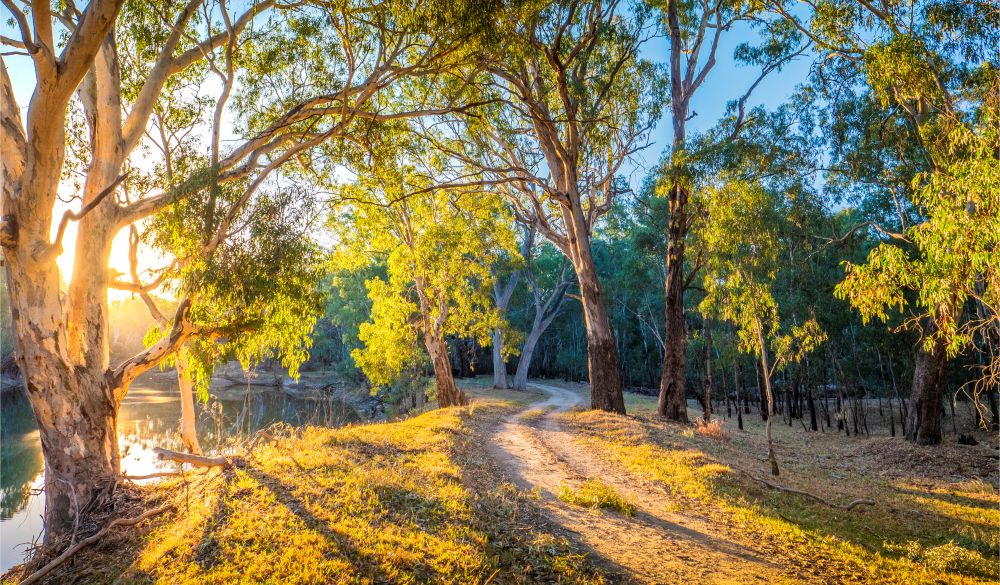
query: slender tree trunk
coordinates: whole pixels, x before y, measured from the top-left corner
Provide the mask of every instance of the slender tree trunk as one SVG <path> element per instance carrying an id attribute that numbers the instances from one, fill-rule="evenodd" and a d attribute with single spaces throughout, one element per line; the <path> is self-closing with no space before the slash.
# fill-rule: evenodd
<path id="1" fill-rule="evenodd" d="M 768 449 L 767 455 L 771 465 L 771 473 L 775 476 L 779 476 L 779 471 L 774 448 L 772 435 L 773 413 L 773 407 L 774 403 L 770 375 L 770 368 L 765 339 L 764 338 L 761 323 L 757 321 L 756 326 L 759 345 L 760 343 L 762 375 L 764 379 L 767 403 L 767 417 L 766 430 Z"/>
<path id="2" fill-rule="evenodd" d="M 741 387 L 740 370 L 738 362 L 734 370 L 734 382 L 736 394 L 736 407 L 738 426 L 738 430 L 744 430 L 743 417 L 744 405 L 740 403 L 741 393 L 740 391 Z"/>
<path id="3" fill-rule="evenodd" d="M 704 401 L 705 405 L 704 410 L 703 419 L 705 423 L 710 422 L 712 411 L 712 387 L 713 383 L 712 376 L 712 340 L 711 321 L 707 318 L 704 323 L 705 337 L 705 366 Z"/>
<path id="4" fill-rule="evenodd" d="M 807 388 L 807 402 L 810 414 L 810 427 L 812 431 L 819 431 L 818 423 L 815 400 L 813 394 L 812 388 Z"/>
<path id="5" fill-rule="evenodd" d="M 182 350 L 176 353 L 176 368 L 181 400 L 181 410 L 180 433 L 182 441 L 189 452 L 200 456 L 203 452 L 198 441 L 196 428 L 195 395 L 192 375 L 188 363 L 186 350 Z"/>
<path id="6" fill-rule="evenodd" d="M 453 375 L 446 342 L 442 336 L 431 333 L 425 335 L 425 345 L 431 358 L 434 372 L 438 407 L 442 408 L 463 405 L 469 403 L 465 393 L 457 388 Z"/>
<path id="7" fill-rule="evenodd" d="M 533 326 L 532 330 L 529 333 L 522 348 L 514 378 L 513 389 L 523 391 L 527 389 L 527 382 L 532 359 L 539 340 L 544 330 Z"/>
<path id="8" fill-rule="evenodd" d="M 504 357 L 503 335 L 501 330 L 495 329 L 492 334 L 493 383 L 493 387 L 497 389 L 505 389 L 509 387 L 506 365 Z"/>
<path id="9" fill-rule="evenodd" d="M 911 403 L 906 432 L 907 439 L 920 445 L 930 445 L 939 444 L 942 439 L 941 421 L 944 380 L 947 362 L 943 344 L 939 342 L 932 352 L 925 351 L 922 346 L 918 349 L 915 364 L 913 382 L 910 399 Z"/>

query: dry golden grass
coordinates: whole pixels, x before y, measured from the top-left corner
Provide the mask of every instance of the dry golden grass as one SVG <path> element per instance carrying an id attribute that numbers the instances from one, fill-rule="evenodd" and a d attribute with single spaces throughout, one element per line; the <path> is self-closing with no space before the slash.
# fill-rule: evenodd
<path id="1" fill-rule="evenodd" d="M 695 419 L 696 425 L 696 431 L 699 435 L 721 441 L 730 441 L 730 436 L 725 427 L 725 422 L 717 418 L 706 423 L 701 417 Z"/>
<path id="2" fill-rule="evenodd" d="M 339 429 L 308 428 L 274 442 L 260 445 L 249 458 L 224 473 L 215 472 L 192 486 L 186 499 L 181 485 L 172 484 L 180 513 L 161 521 L 124 554 L 117 557 L 105 551 L 90 556 L 86 562 L 118 565 L 117 583 L 221 584 L 282 583 L 513 583 L 536 582 L 603 583 L 581 554 L 532 519 L 529 496 L 492 476 L 477 450 L 483 439 L 476 433 L 512 410 L 508 403 L 480 402 L 471 414 L 468 408 L 439 409 L 401 422 L 353 426 Z M 106 574 L 91 582 L 110 582 Z"/>

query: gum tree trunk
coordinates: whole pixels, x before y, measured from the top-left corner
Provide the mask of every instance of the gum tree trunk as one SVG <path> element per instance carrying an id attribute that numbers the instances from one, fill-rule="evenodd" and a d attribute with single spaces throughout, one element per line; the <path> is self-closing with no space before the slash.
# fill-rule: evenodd
<path id="1" fill-rule="evenodd" d="M 618 353 L 613 330 L 603 298 L 592 254 L 589 231 L 577 197 L 577 204 L 563 211 L 566 222 L 570 256 L 580 289 L 580 298 L 583 309 L 587 336 L 589 381 L 591 385 L 592 408 L 624 414 L 625 410 Z"/>
<path id="2" fill-rule="evenodd" d="M 506 365 L 504 358 L 503 345 L 503 338 L 502 331 L 495 329 L 492 333 L 492 348 L 493 370 L 493 387 L 496 389 L 505 389 L 510 387 L 508 380 Z"/>
<path id="3" fill-rule="evenodd" d="M 195 422 L 196 418 L 195 405 L 195 395 L 192 374 L 189 367 L 185 350 L 177 351 L 176 362 L 176 368 L 181 400 L 181 412 L 180 431 L 181 439 L 189 453 L 199 455 L 203 453 L 198 440 Z"/>
<path id="4" fill-rule="evenodd" d="M 467 404 L 468 400 L 464 392 L 458 389 L 455 383 L 447 350 L 447 344 L 442 336 L 431 334 L 425 334 L 425 346 L 431 358 L 435 376 L 435 381 L 438 406 L 442 408 Z"/>
<path id="5" fill-rule="evenodd" d="M 943 388 L 947 362 L 943 345 L 939 343 L 931 352 L 919 348 L 916 356 L 906 432 L 907 439 L 919 445 L 938 445 L 942 439 L 941 421 Z"/>

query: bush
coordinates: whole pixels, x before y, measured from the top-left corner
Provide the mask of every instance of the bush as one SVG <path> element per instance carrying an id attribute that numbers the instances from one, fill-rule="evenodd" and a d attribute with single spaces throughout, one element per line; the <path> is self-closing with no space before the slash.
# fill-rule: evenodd
<path id="1" fill-rule="evenodd" d="M 731 438 L 725 429 L 723 420 L 715 419 L 707 423 L 700 418 L 695 420 L 697 425 L 696 432 L 700 435 L 723 441 L 727 441 Z"/>
<path id="2" fill-rule="evenodd" d="M 930 570 L 945 573 L 956 573 L 969 576 L 975 576 L 988 579 L 997 577 L 998 572 L 996 566 L 980 554 L 962 547 L 951 541 L 943 545 L 926 547 L 915 541 L 909 541 L 901 545 L 889 545 L 885 548 L 899 552 L 911 560 L 921 564 Z"/>

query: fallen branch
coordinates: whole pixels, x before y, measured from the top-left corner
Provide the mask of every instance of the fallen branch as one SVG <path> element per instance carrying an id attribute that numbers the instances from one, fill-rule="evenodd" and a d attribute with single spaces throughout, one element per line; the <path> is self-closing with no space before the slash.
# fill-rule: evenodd
<path id="1" fill-rule="evenodd" d="M 821 497 L 811 493 L 778 485 L 765 480 L 745 471 L 739 470 L 752 479 L 772 489 L 806 497 L 822 503 L 833 508 L 846 510 L 849 511 L 860 505 L 869 505 L 874 506 L 876 502 L 869 499 L 856 499 L 846 505 L 842 505 L 831 502 Z"/>
<path id="2" fill-rule="evenodd" d="M 196 455 L 159 448 L 154 448 L 154 452 L 156 453 L 159 460 L 168 460 L 180 463 L 187 463 L 199 467 L 228 467 L 231 463 L 226 457 L 220 456 L 215 457 Z"/>
<path id="3" fill-rule="evenodd" d="M 134 526 L 147 519 L 167 511 L 173 508 L 173 504 L 168 504 L 149 510 L 138 516 L 131 518 L 117 519 L 112 521 L 104 528 L 95 534 L 68 548 L 57 557 L 35 572 L 20 581 L 20 585 L 29 585 L 37 582 L 50 572 L 82 549 L 94 543 L 103 537 L 112 529 L 118 526 Z"/>

